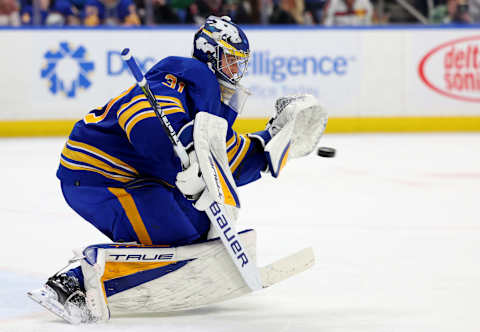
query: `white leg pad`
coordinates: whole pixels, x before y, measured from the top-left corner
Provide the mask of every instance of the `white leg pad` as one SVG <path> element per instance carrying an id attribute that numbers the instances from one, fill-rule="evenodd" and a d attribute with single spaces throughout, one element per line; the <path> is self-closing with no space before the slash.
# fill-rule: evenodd
<path id="1" fill-rule="evenodd" d="M 207 242 L 179 247 L 168 247 L 114 244 L 88 246 L 83 252 L 85 257 L 82 263 L 89 308 L 99 321 L 108 320 L 110 314 L 115 315 L 152 312 L 165 312 L 191 309 L 241 296 L 251 292 L 250 288 L 245 284 L 232 260 L 219 239 L 214 239 Z M 263 289 L 306 270 L 315 263 L 312 249 L 308 248 L 273 263 L 260 269 Z M 146 271 L 163 265 L 168 268 L 166 273 L 149 281 L 112 293 L 109 282 L 120 280 L 124 277 L 137 276 Z M 250 259 L 256 262 L 256 231 L 250 230 L 238 234 Z M 143 265 L 146 267 L 129 274 L 129 264 L 135 268 Z M 180 268 L 174 269 L 175 264 L 185 262 Z"/>
<path id="2" fill-rule="evenodd" d="M 195 308 L 233 298 L 250 292 L 220 240 L 214 240 L 209 242 L 176 248 L 176 259 L 186 259 L 197 258 L 179 269 L 160 278 L 150 281 L 131 289 L 118 293 L 108 298 L 109 305 L 112 315 L 135 312 L 164 312 Z M 251 259 L 255 260 L 256 237 L 254 230 L 239 235 L 246 247 L 247 253 Z"/>

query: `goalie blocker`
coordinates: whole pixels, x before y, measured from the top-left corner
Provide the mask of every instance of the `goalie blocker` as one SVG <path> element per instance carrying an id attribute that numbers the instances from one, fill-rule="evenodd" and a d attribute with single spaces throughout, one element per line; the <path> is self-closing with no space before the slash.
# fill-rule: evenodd
<path id="1" fill-rule="evenodd" d="M 161 312 L 190 309 L 234 298 L 252 292 L 246 285 L 219 239 L 217 238 L 202 243 L 178 247 L 167 247 L 120 244 L 106 244 L 92 245 L 76 253 L 81 265 L 85 277 L 86 299 L 88 314 L 67 309 L 61 310 L 58 302 L 50 298 L 42 297 L 43 289 L 28 293 L 31 298 L 70 323 L 85 323 L 91 321 L 107 321 L 111 315 L 130 313 Z M 304 271 L 313 265 L 314 259 L 312 248 L 308 248 L 259 269 L 264 288 Z M 256 236 L 254 230 L 247 230 L 238 234 L 245 245 L 250 258 L 256 261 Z"/>

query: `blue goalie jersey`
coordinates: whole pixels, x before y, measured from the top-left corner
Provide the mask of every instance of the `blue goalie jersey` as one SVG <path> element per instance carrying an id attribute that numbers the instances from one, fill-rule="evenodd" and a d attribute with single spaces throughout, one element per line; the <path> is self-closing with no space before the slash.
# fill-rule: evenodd
<path id="1" fill-rule="evenodd" d="M 103 106 L 91 111 L 81 120 L 76 123 L 62 152 L 57 176 L 63 184 L 70 185 L 117 187 L 131 186 L 140 181 L 150 181 L 159 182 L 168 187 L 174 188 L 177 173 L 182 170 L 180 161 L 175 154 L 170 141 L 144 94 L 138 86 L 134 85 L 129 88 Z M 192 58 L 168 57 L 157 63 L 146 75 L 151 89 L 163 111 L 178 134 L 183 145 L 188 148 L 193 145 L 193 126 L 196 113 L 204 111 L 226 119 L 228 123 L 227 140 L 227 153 L 230 167 L 237 185 L 243 185 L 259 178 L 261 170 L 265 169 L 267 165 L 263 148 L 269 136 L 267 132 L 258 132 L 256 136 L 264 139 L 257 139 L 252 136 L 238 134 L 231 128 L 238 114 L 227 105 L 221 102 L 220 88 L 215 76 L 204 63 Z"/>

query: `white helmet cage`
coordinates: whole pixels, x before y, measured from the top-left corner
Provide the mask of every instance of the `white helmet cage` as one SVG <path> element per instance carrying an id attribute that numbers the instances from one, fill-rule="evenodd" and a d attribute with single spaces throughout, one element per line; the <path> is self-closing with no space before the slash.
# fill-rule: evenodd
<path id="1" fill-rule="evenodd" d="M 225 48 L 220 45 L 217 45 L 216 49 L 217 57 L 216 55 L 217 67 L 218 71 L 223 75 L 225 79 L 231 83 L 236 84 L 240 81 L 247 71 L 249 58 L 248 54 L 241 56 L 235 54 L 235 52 L 229 52 L 229 50 Z"/>

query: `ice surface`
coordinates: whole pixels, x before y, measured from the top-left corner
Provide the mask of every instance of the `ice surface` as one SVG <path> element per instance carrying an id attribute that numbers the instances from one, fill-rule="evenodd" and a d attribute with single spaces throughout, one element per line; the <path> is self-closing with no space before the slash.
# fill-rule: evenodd
<path id="1" fill-rule="evenodd" d="M 261 292 L 201 309 L 171 314 L 114 317 L 109 323 L 85 327 L 68 325 L 29 300 L 24 292 L 40 285 L 47 277 L 63 267 L 70 257 L 72 248 L 108 240 L 75 214 L 63 201 L 55 174 L 64 139 L 0 139 L 0 162 L 2 173 L 0 196 L 0 218 L 3 226 L 0 267 L 0 331 L 17 332 L 98 331 L 247 332 L 363 332 L 442 332 L 447 331 L 478 332 L 480 328 L 480 217 L 480 134 L 394 134 L 388 135 L 325 135 L 320 144 L 337 148 L 337 157 L 332 159 L 321 158 L 313 154 L 306 158 L 290 161 L 278 180 L 268 177 L 241 189 L 241 226 L 257 228 L 259 264 L 264 265 L 307 246 L 313 246 L 317 262 L 313 269 Z"/>

